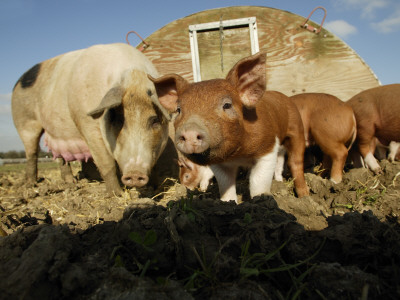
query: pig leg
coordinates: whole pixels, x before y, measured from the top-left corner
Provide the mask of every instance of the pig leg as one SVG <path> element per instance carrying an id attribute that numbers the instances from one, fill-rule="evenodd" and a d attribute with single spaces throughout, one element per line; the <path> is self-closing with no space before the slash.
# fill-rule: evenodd
<path id="1" fill-rule="evenodd" d="M 25 149 L 27 162 L 26 165 L 26 176 L 27 184 L 33 186 L 37 181 L 37 167 L 39 148 L 39 144 L 40 138 L 43 132 L 43 128 L 39 123 L 35 122 L 27 122 L 20 127 L 16 125 L 22 141 L 24 145 Z"/>
<path id="2" fill-rule="evenodd" d="M 304 161 L 305 143 L 303 134 L 299 134 L 290 137 L 286 140 L 285 145 L 288 155 L 288 166 L 294 179 L 294 183 L 295 187 L 298 197 L 301 197 L 309 195 L 308 187 L 305 181 L 304 172 Z"/>
<path id="3" fill-rule="evenodd" d="M 213 172 L 209 166 L 202 166 L 202 171 L 200 185 L 200 190 L 204 192 L 207 190 L 210 180 L 214 177 L 214 173 Z"/>
<path id="4" fill-rule="evenodd" d="M 218 165 L 212 165 L 210 166 L 216 178 L 218 184 L 220 195 L 222 201 L 228 201 L 233 200 L 238 203 L 236 191 L 236 178 L 238 167 L 234 165 L 224 164 L 220 164 Z"/>
<path id="5" fill-rule="evenodd" d="M 111 196 L 117 195 L 118 196 L 122 194 L 122 189 L 119 181 L 117 175 L 117 168 L 115 160 L 108 152 L 105 145 L 101 142 L 97 140 L 95 144 L 92 140 L 87 140 L 87 143 L 91 152 L 94 161 L 102 177 L 105 182 L 107 191 Z"/>
<path id="6" fill-rule="evenodd" d="M 119 181 L 117 175 L 117 170 L 116 163 L 113 157 L 104 154 L 96 155 L 92 150 L 92 155 L 95 162 L 98 167 L 100 173 L 106 184 L 106 188 L 109 194 L 113 196 L 114 195 L 118 196 L 122 194 L 122 189 Z"/>
<path id="7" fill-rule="evenodd" d="M 388 156 L 389 161 L 394 162 L 396 158 L 396 155 L 399 149 L 400 145 L 400 143 L 392 141 L 389 145 L 389 158 Z"/>
<path id="8" fill-rule="evenodd" d="M 99 128 L 92 124 L 84 126 L 81 124 L 82 135 L 84 136 L 89 149 L 92 156 L 93 160 L 99 171 L 101 176 L 105 182 L 107 191 L 111 196 L 117 195 L 118 196 L 122 194 L 122 189 L 117 175 L 119 172 L 116 162 L 114 158 L 108 151 L 103 139 L 94 137 L 101 137 L 102 135 Z"/>
<path id="9" fill-rule="evenodd" d="M 285 158 L 286 151 L 284 146 L 280 146 L 278 152 L 277 161 L 274 176 L 275 180 L 279 181 L 283 181 L 282 173 L 283 173 Z"/>
<path id="10" fill-rule="evenodd" d="M 304 164 L 305 144 L 304 129 L 302 121 L 299 113 L 296 107 L 288 106 L 289 110 L 288 129 L 286 138 L 284 142 L 284 145 L 287 151 L 288 157 L 288 161 L 287 163 L 294 181 L 295 189 L 297 193 L 298 197 L 301 197 L 309 195 L 308 187 L 305 181 L 304 172 Z"/>
<path id="11" fill-rule="evenodd" d="M 375 146 L 376 148 L 375 128 L 375 124 L 372 122 L 359 122 L 357 126 L 357 134 L 359 151 L 364 160 L 366 166 L 370 168 L 376 175 L 382 173 L 381 167 L 374 156 Z"/>
<path id="12" fill-rule="evenodd" d="M 270 192 L 272 181 L 276 168 L 278 153 L 280 146 L 278 138 L 276 138 L 276 144 L 271 152 L 258 159 L 255 165 L 251 168 L 249 180 L 250 188 L 250 194 L 251 198 L 265 194 L 270 194 Z"/>
<path id="13" fill-rule="evenodd" d="M 324 178 L 327 177 L 328 171 L 332 169 L 332 158 L 325 152 L 323 152 L 322 169 L 321 173 L 320 171 L 320 176 Z"/>
<path id="14" fill-rule="evenodd" d="M 324 150 L 323 151 L 329 156 L 330 156 L 332 162 L 330 176 L 330 180 L 335 183 L 338 183 L 342 181 L 343 173 L 344 166 L 347 158 L 348 152 L 347 148 L 342 144 L 336 144 L 338 145 L 334 145 L 328 149 Z"/>
<path id="15" fill-rule="evenodd" d="M 59 163 L 61 174 L 61 178 L 67 183 L 72 183 L 75 181 L 72 172 L 71 167 L 69 162 L 67 162 L 62 158 L 59 159 Z"/>
<path id="16" fill-rule="evenodd" d="M 330 180 L 335 183 L 341 182 L 343 175 L 343 171 L 344 167 L 348 154 L 348 150 L 346 146 L 342 143 L 338 141 L 333 140 L 333 137 L 328 139 L 326 133 L 323 131 L 314 130 L 313 133 L 314 138 L 316 142 L 320 147 L 324 155 L 323 165 L 326 169 L 330 170 Z"/>
<path id="17" fill-rule="evenodd" d="M 102 151 L 91 151 L 94 160 L 99 169 L 100 173 L 106 184 L 107 191 L 111 195 L 116 195 L 118 196 L 122 194 L 122 189 L 119 181 L 117 175 L 117 170 L 116 163 L 113 157 Z"/>
<path id="18" fill-rule="evenodd" d="M 381 168 L 373 154 L 373 151 L 376 149 L 371 146 L 374 142 L 372 136 L 371 139 L 365 139 L 359 140 L 359 150 L 363 158 L 365 163 L 375 174 L 379 174 L 383 172 L 382 171 Z"/>

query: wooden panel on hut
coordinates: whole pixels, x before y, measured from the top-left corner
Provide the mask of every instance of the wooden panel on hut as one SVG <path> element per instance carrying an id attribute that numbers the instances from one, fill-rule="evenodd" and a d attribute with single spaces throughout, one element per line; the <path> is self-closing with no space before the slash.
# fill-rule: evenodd
<path id="1" fill-rule="evenodd" d="M 305 92 L 323 92 L 332 94 L 345 101 L 360 91 L 379 85 L 379 81 L 366 63 L 344 42 L 324 28 L 317 34 L 302 28 L 305 18 L 286 11 L 267 7 L 237 6 L 202 11 L 172 22 L 150 35 L 144 40 L 150 45 L 144 52 L 154 64 L 161 74 L 176 73 L 193 82 L 192 56 L 190 47 L 189 30 L 190 25 L 244 18 L 256 17 L 259 45 L 260 51 L 267 52 L 267 89 L 280 91 L 289 96 Z M 198 36 L 203 41 L 199 43 L 201 70 L 212 69 L 212 76 L 208 73 L 203 75 L 208 79 L 213 76 L 220 77 L 226 73 L 221 72 L 220 39 L 218 31 Z M 242 50 L 242 44 L 224 42 L 223 46 L 224 66 L 228 70 L 240 54 L 236 57 L 235 49 Z M 228 29 L 224 29 L 224 33 L 227 37 L 230 33 Z M 312 26 L 319 27 L 319 25 L 309 21 Z M 232 31 L 234 37 L 238 32 Z"/>

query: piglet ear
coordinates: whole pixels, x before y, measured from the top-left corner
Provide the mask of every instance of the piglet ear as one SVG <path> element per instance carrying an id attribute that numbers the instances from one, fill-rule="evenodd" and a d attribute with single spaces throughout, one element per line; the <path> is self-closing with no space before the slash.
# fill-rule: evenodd
<path id="1" fill-rule="evenodd" d="M 100 103 L 96 108 L 86 114 L 96 119 L 100 117 L 106 109 L 108 109 L 116 107 L 120 105 L 121 105 L 123 96 L 125 91 L 122 87 L 118 86 L 110 89 L 103 98 Z"/>
<path id="2" fill-rule="evenodd" d="M 174 113 L 177 109 L 177 105 L 178 95 L 184 91 L 188 85 L 188 83 L 185 79 L 180 76 L 176 74 L 169 74 L 158 78 L 154 78 L 148 74 L 149 79 L 154 83 L 160 104 L 170 113 Z"/>
<path id="3" fill-rule="evenodd" d="M 257 53 L 257 54 L 244 58 L 237 62 L 227 75 L 226 80 L 234 86 L 238 92 L 243 103 L 246 107 L 251 108 L 255 106 L 258 101 L 264 93 L 266 89 L 266 53 Z"/>
<path id="4" fill-rule="evenodd" d="M 189 170 L 192 170 L 193 168 L 193 164 L 188 161 L 187 159 L 181 157 L 177 159 L 177 162 L 180 168 L 185 168 Z"/>

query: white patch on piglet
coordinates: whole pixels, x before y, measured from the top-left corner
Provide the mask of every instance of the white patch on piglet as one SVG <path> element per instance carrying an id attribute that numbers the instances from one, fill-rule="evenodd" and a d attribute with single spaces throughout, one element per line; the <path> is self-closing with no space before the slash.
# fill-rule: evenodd
<path id="1" fill-rule="evenodd" d="M 399 143 L 392 141 L 389 145 L 389 155 L 388 157 L 389 161 L 394 162 L 396 157 L 396 155 L 400 146 L 400 143 Z"/>
<path id="2" fill-rule="evenodd" d="M 201 166 L 200 170 L 200 174 L 199 176 L 201 177 L 200 184 L 200 190 L 204 192 L 207 190 L 210 181 L 214 176 L 214 174 L 212 170 L 209 166 Z"/>
<path id="3" fill-rule="evenodd" d="M 222 201 L 229 201 L 234 200 L 237 204 L 236 183 L 236 178 L 238 166 L 234 164 L 230 163 L 224 163 L 217 165 L 211 165 L 210 167 L 214 174 L 218 183 L 220 195 Z"/>
<path id="4" fill-rule="evenodd" d="M 255 165 L 251 168 L 249 182 L 250 180 L 250 195 L 252 198 L 263 194 L 270 194 L 271 185 L 277 162 L 277 158 L 280 147 L 280 141 L 276 136 L 276 141 L 274 146 L 271 152 L 263 156 L 256 161 Z"/>
<path id="5" fill-rule="evenodd" d="M 369 152 L 364 159 L 365 163 L 371 170 L 375 172 L 379 170 L 380 168 L 380 167 L 377 161 L 374 156 L 371 152 Z"/>
<path id="6" fill-rule="evenodd" d="M 278 153 L 280 146 L 280 141 L 276 136 L 276 142 L 271 152 L 257 159 L 255 163 L 251 166 L 250 173 L 250 195 L 252 198 L 263 194 L 270 194 L 271 185 L 276 166 Z M 238 202 L 236 191 L 236 178 L 238 167 L 245 167 L 250 166 L 243 161 L 236 162 L 232 162 L 215 165 L 211 165 L 211 168 L 217 180 L 222 201 L 227 201 L 234 200 L 237 204 Z"/>
<path id="7" fill-rule="evenodd" d="M 285 147 L 281 145 L 279 148 L 277 157 L 277 161 L 274 176 L 275 180 L 282 182 L 283 181 L 283 177 L 282 175 L 284 167 L 285 157 L 286 151 Z"/>

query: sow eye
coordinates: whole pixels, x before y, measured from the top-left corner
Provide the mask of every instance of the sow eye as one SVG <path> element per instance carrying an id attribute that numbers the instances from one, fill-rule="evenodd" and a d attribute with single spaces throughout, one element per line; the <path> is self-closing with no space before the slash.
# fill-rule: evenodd
<path id="1" fill-rule="evenodd" d="M 179 105 L 178 106 L 176 110 L 176 113 L 179 114 L 181 113 L 181 109 Z"/>
<path id="2" fill-rule="evenodd" d="M 158 116 L 151 116 L 150 118 L 149 116 L 148 123 L 148 128 L 152 129 L 154 128 L 158 128 L 161 124 L 161 122 Z"/>

